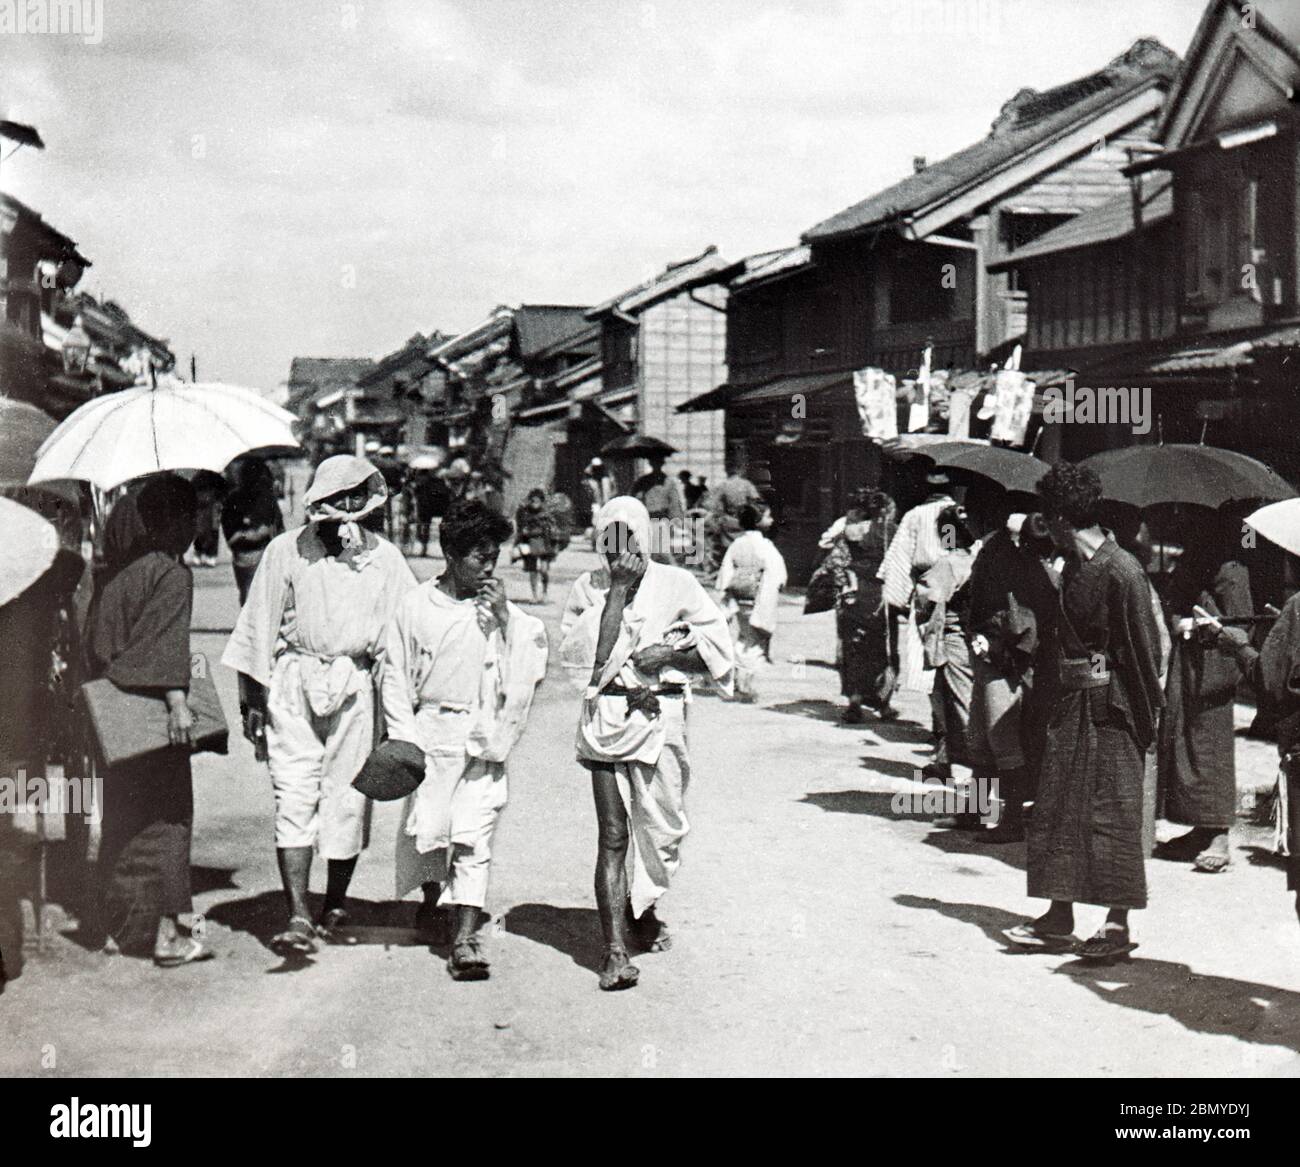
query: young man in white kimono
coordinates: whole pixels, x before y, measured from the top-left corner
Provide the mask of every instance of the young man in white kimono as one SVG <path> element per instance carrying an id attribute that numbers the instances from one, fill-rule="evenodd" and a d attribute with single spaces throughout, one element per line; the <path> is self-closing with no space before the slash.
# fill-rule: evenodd
<path id="1" fill-rule="evenodd" d="M 382 678 L 382 699 L 390 738 L 417 744 L 425 753 L 425 777 L 405 805 L 397 851 L 397 895 L 421 886 L 425 895 L 419 923 L 439 942 L 444 939 L 447 908 L 455 912 L 455 931 L 447 967 L 454 980 L 482 980 L 490 974 L 475 931 L 486 899 L 494 829 L 507 800 L 506 757 L 524 729 L 536 686 L 546 674 L 547 640 L 542 622 L 507 601 L 501 580 L 493 575 L 502 543 L 511 536 L 511 524 L 481 501 L 461 501 L 443 519 L 439 533 L 447 570 L 405 596 L 388 628 Z"/>
<path id="2" fill-rule="evenodd" d="M 382 650 L 384 631 L 401 597 L 418 582 L 396 546 L 358 524 L 383 508 L 387 493 L 381 474 L 365 459 L 341 454 L 321 462 L 305 495 L 308 525 L 280 534 L 267 545 L 222 661 L 239 672 L 245 735 L 269 766 L 275 801 L 275 836 L 279 866 L 288 903 L 289 925 L 271 941 L 273 949 L 282 953 L 314 953 L 318 936 L 330 940 L 347 922 L 344 900 L 365 835 L 366 798 L 350 786 L 375 744 L 375 667 Z M 306 902 L 314 848 L 328 863 L 327 891 L 321 917 L 314 925 Z"/>
<path id="3" fill-rule="evenodd" d="M 577 732 L 578 761 L 591 772 L 598 823 L 598 853 L 594 890 L 607 949 L 599 983 L 604 991 L 635 986 L 640 973 L 627 956 L 629 932 L 644 951 L 667 949 L 670 939 L 654 908 L 680 863 L 680 846 L 688 830 L 684 800 L 691 773 L 686 738 L 686 707 L 691 676 L 708 676 L 728 695 L 732 686 L 733 652 L 725 615 L 686 569 L 650 561 L 650 519 L 643 504 L 625 495 L 610 500 L 595 517 L 597 548 L 607 565 L 600 573 L 586 573 L 575 582 L 564 616 L 562 658 L 567 669 L 588 677 Z"/>
<path id="4" fill-rule="evenodd" d="M 728 617 L 733 638 L 735 658 L 735 688 L 737 699 L 750 704 L 756 700 L 755 677 L 765 663 L 770 663 L 771 638 L 776 628 L 780 592 L 787 579 L 787 569 L 782 555 L 765 533 L 772 527 L 772 513 L 764 503 L 750 503 L 741 508 L 738 517 L 743 534 L 727 549 L 715 583 L 719 603 Z"/>

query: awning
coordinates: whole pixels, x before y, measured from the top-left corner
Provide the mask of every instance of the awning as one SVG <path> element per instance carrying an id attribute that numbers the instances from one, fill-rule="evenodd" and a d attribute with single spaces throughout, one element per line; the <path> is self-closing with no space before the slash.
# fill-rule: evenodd
<path id="1" fill-rule="evenodd" d="M 732 405 L 747 405 L 780 400 L 797 395 L 808 397 L 836 388 L 852 388 L 852 373 L 846 372 L 784 376 L 749 386 L 739 386 L 729 383 L 721 385 L 679 405 L 675 412 L 694 412 L 720 409 Z"/>
<path id="2" fill-rule="evenodd" d="M 520 410 L 514 415 L 517 421 L 525 423 L 538 423 L 564 416 L 570 408 L 570 402 L 566 397 L 558 400 Z"/>

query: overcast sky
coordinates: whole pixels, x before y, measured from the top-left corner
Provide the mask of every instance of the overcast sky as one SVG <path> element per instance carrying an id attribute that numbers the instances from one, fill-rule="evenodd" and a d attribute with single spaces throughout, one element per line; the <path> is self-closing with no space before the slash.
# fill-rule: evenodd
<path id="1" fill-rule="evenodd" d="M 983 136 L 1003 101 L 1023 85 L 1043 89 L 1101 67 L 1143 34 L 1183 53 L 1203 8 L 1202 0 L 726 0 L 364 0 L 355 4 L 321 0 L 103 0 L 102 38 L 96 45 L 74 36 L 1 35 L 0 102 L 7 117 L 36 124 L 48 147 L 5 160 L 0 183 L 78 241 L 94 264 L 81 287 L 119 300 L 143 326 L 169 338 L 183 364 L 196 351 L 202 376 L 274 389 L 294 356 L 382 355 L 417 331 L 467 328 L 499 303 L 594 303 L 713 242 L 730 258 L 792 243 L 806 227 L 909 172 L 914 154 L 935 160 Z"/>

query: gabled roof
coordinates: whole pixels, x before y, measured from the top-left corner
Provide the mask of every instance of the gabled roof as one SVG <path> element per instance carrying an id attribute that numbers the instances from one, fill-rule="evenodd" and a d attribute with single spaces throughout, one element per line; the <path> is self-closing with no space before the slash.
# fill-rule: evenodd
<path id="1" fill-rule="evenodd" d="M 585 335 L 589 341 L 591 334 L 591 326 L 586 317 L 587 307 L 566 305 L 523 305 L 514 311 L 515 332 L 518 355 L 526 360 L 548 350 L 561 352 L 566 341 L 577 341 Z"/>
<path id="2" fill-rule="evenodd" d="M 43 239 L 45 246 L 44 258 L 64 260 L 69 259 L 76 260 L 83 268 L 92 266 L 91 262 L 78 252 L 76 242 L 55 228 L 43 218 L 38 211 L 10 195 L 0 192 L 0 206 L 7 214 L 26 219 L 32 227 Z"/>
<path id="3" fill-rule="evenodd" d="M 808 243 L 849 235 L 872 228 L 896 225 L 942 208 L 945 203 L 989 181 L 1019 161 L 1059 139 L 1076 134 L 1090 122 L 1118 108 L 1148 88 L 1168 86 L 1175 74 L 1179 57 L 1154 38 L 1142 38 L 1103 69 L 1044 92 L 1022 89 L 1004 105 L 987 138 L 930 165 L 807 230 L 802 237 Z"/>
<path id="4" fill-rule="evenodd" d="M 670 264 L 655 276 L 626 290 L 588 311 L 586 315 L 589 320 L 595 320 L 615 312 L 634 314 L 660 301 L 695 287 L 718 282 L 720 274 L 733 266 L 718 254 L 716 246 L 710 245 L 699 255 Z"/>
<path id="5" fill-rule="evenodd" d="M 988 270 L 996 272 L 1015 267 L 1026 261 L 1065 251 L 1123 238 L 1138 231 L 1131 194 L 1125 193 L 1099 206 L 1083 212 L 994 263 L 988 264 Z M 1162 175 L 1146 184 L 1141 196 L 1141 229 L 1169 218 L 1173 212 L 1172 179 Z"/>
<path id="6" fill-rule="evenodd" d="M 359 378 L 374 363 L 368 358 L 322 358 L 294 357 L 291 362 L 288 390 L 290 403 L 308 396 L 314 397 L 334 390 L 353 387 Z"/>
<path id="7" fill-rule="evenodd" d="M 811 247 L 805 243 L 793 247 L 751 258 L 745 271 L 730 282 L 730 287 L 739 288 L 789 275 L 812 265 Z"/>
<path id="8" fill-rule="evenodd" d="M 1223 22 L 1228 22 L 1233 35 L 1233 45 L 1240 47 L 1248 41 L 1248 34 L 1254 34 L 1296 66 L 1300 66 L 1300 6 L 1293 0 L 1209 0 L 1189 46 L 1182 66 L 1169 94 L 1155 133 L 1156 141 L 1168 142 L 1173 125 L 1178 118 L 1185 100 L 1203 79 L 1204 71 L 1213 64 L 1206 58 L 1212 50 Z"/>

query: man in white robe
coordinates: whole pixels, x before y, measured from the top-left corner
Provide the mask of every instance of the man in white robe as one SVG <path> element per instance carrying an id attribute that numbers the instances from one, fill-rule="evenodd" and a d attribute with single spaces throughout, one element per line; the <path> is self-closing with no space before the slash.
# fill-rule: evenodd
<path id="1" fill-rule="evenodd" d="M 278 535 L 266 548 L 222 660 L 240 673 L 245 734 L 269 766 L 275 801 L 275 843 L 290 916 L 288 927 L 273 939 L 272 948 L 281 953 L 313 953 L 317 936 L 328 938 L 346 925 L 345 897 L 364 840 L 367 800 L 350 786 L 375 744 L 375 666 L 382 652 L 384 631 L 400 598 L 417 583 L 399 550 L 385 539 L 359 526 L 359 520 L 382 509 L 387 493 L 381 474 L 366 460 L 341 454 L 321 462 L 305 495 L 308 525 Z M 314 849 L 328 862 L 327 892 L 321 918 L 313 924 L 306 899 Z"/>
<path id="2" fill-rule="evenodd" d="M 564 615 L 562 661 L 577 676 L 588 678 L 577 733 L 578 760 L 591 771 L 598 823 L 596 898 L 607 949 L 599 987 L 611 991 L 635 986 L 639 973 L 627 955 L 629 930 L 643 949 L 663 950 L 669 937 L 654 909 L 680 863 L 680 846 L 689 828 L 683 802 L 691 771 L 686 739 L 686 709 L 691 675 L 705 675 L 729 695 L 734 665 L 731 638 L 723 612 L 687 570 L 650 561 L 650 521 L 644 505 L 626 495 L 613 499 L 595 517 L 597 546 L 607 565 L 600 573 L 586 573 L 576 581 Z"/>
<path id="3" fill-rule="evenodd" d="M 490 973 L 475 931 L 486 900 L 493 834 L 507 799 L 506 757 L 524 729 L 536 686 L 546 673 L 547 641 L 543 623 L 506 600 L 503 585 L 494 572 L 501 544 L 511 536 L 511 524 L 479 500 L 458 503 L 442 520 L 439 538 L 448 567 L 438 579 L 427 581 L 403 599 L 386 634 L 381 693 L 390 738 L 417 744 L 425 754 L 425 778 L 405 804 L 397 850 L 397 895 L 402 896 L 420 885 L 425 893 L 420 922 L 439 942 L 447 908 L 455 912 L 455 931 L 447 969 L 456 980 L 485 980 Z"/>
<path id="4" fill-rule="evenodd" d="M 778 549 L 765 533 L 772 525 L 772 512 L 762 503 L 743 506 L 738 515 L 743 534 L 727 549 L 715 583 L 719 603 L 729 619 L 735 650 L 735 688 L 737 699 L 751 704 L 756 700 L 755 677 L 764 664 L 770 662 L 771 638 L 776 629 L 780 592 L 787 579 L 786 564 Z"/>

